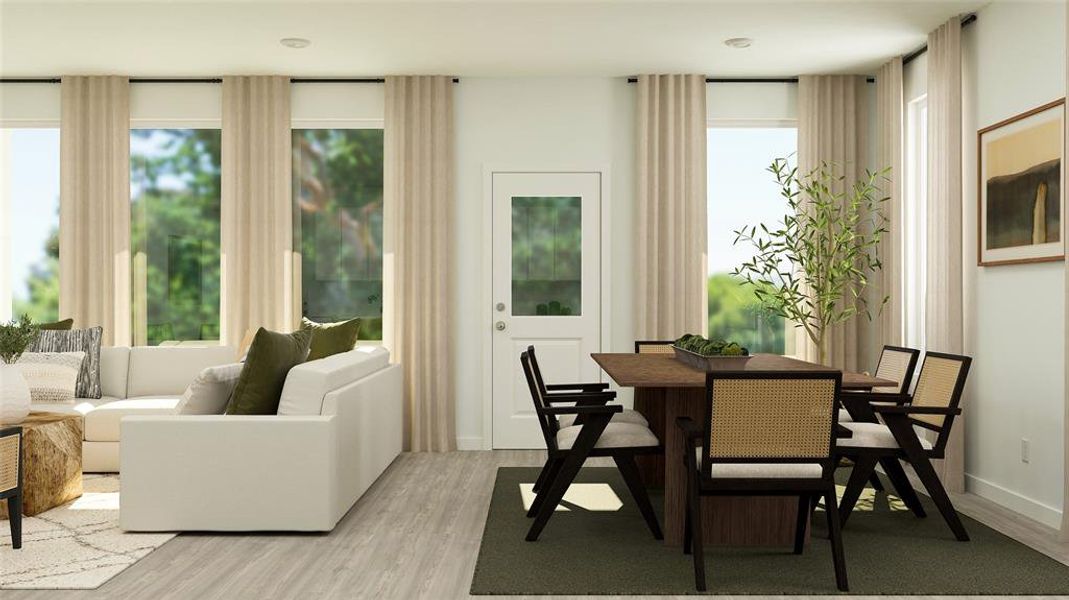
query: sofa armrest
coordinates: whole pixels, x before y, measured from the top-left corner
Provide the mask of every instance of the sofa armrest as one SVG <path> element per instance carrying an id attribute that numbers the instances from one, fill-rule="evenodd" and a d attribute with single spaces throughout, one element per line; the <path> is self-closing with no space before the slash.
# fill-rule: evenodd
<path id="1" fill-rule="evenodd" d="M 206 530 L 219 531 L 283 530 L 326 531 L 335 526 L 337 448 L 335 416 L 255 416 L 185 415 L 177 416 L 134 416 L 122 418 L 121 470 L 122 474 L 121 523 L 123 530 L 144 531 Z"/>

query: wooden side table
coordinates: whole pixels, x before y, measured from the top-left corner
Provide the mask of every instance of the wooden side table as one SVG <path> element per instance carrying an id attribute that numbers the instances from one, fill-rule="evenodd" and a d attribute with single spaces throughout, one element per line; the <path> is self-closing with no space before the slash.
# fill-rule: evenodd
<path id="1" fill-rule="evenodd" d="M 23 516 L 32 516 L 80 497 L 83 493 L 82 466 L 83 417 L 79 414 L 67 414 L 43 412 L 33 412 L 20 425 L 23 430 Z M 8 518 L 6 503 L 0 503 L 0 518 Z"/>

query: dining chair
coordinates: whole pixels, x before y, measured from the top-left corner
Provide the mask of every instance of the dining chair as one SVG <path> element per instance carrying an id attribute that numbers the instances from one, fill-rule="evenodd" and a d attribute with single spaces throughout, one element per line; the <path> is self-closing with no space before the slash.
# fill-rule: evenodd
<path id="1" fill-rule="evenodd" d="M 843 374 L 839 372 L 752 372 L 710 373 L 706 375 L 705 416 L 700 426 L 688 417 L 679 417 L 676 422 L 683 435 L 685 447 L 694 450 L 684 452 L 687 476 L 684 552 L 693 554 L 695 582 L 698 591 L 706 591 L 701 501 L 705 496 L 799 496 L 793 550 L 797 555 L 803 552 L 811 510 L 821 497 L 824 502 L 837 587 L 847 592 L 848 586 L 834 482 L 835 459 L 836 409 Z"/>
<path id="2" fill-rule="evenodd" d="M 929 351 L 923 361 L 914 393 L 907 404 L 867 404 L 864 398 L 853 399 L 842 396 L 853 414 L 863 414 L 866 409 L 881 418 L 882 422 L 856 422 L 843 424 L 853 436 L 839 440 L 836 452 L 854 463 L 840 506 L 841 519 L 845 524 L 867 481 L 873 476 L 877 463 L 882 466 L 905 504 L 920 518 L 926 514 L 899 461 L 905 461 L 911 466 L 948 525 L 959 541 L 968 541 L 969 537 L 953 505 L 932 465 L 931 459 L 943 459 L 955 417 L 962 413 L 959 404 L 971 363 L 971 357 Z M 934 444 L 919 434 L 918 429 L 934 431 L 937 435 Z"/>
<path id="3" fill-rule="evenodd" d="M 650 340 L 644 340 L 640 341 L 636 340 L 634 344 L 635 354 L 674 354 L 673 348 L 675 341 L 673 340 L 664 341 Z"/>
<path id="4" fill-rule="evenodd" d="M 554 384 L 545 384 L 544 379 L 537 358 L 534 345 L 529 345 L 527 349 L 536 383 L 544 396 L 551 396 L 557 393 L 603 392 L 609 390 L 610 384 L 598 382 L 590 383 Z M 613 414 L 611 422 L 630 423 L 646 426 L 650 425 L 647 420 L 639 411 L 625 408 L 621 411 Z M 581 416 L 568 414 L 557 416 L 559 426 L 562 428 L 581 423 Z"/>
<path id="5" fill-rule="evenodd" d="M 875 377 L 895 381 L 898 385 L 894 387 L 876 387 L 868 391 L 843 391 L 843 397 L 854 397 L 867 396 L 873 402 L 887 402 L 899 404 L 906 400 L 920 353 L 918 349 L 888 345 L 884 345 L 875 372 Z M 857 420 L 866 420 L 876 421 L 871 414 L 852 415 L 847 408 L 841 408 L 838 417 L 840 423 L 845 423 Z"/>
<path id="6" fill-rule="evenodd" d="M 541 484 L 526 516 L 535 518 L 526 536 L 527 541 L 536 541 L 584 463 L 589 457 L 612 457 L 628 489 L 654 537 L 659 540 L 664 537 L 635 460 L 636 455 L 663 452 L 663 448 L 655 434 L 646 426 L 629 423 L 611 423 L 611 418 L 622 411 L 622 406 L 607 404 L 615 398 L 615 392 L 603 390 L 572 393 L 545 394 L 536 380 L 532 357 L 529 351 L 522 351 L 520 360 L 547 448 L 548 460 L 539 477 Z M 573 415 L 580 418 L 580 423 L 562 428 L 557 418 L 563 415 Z"/>
<path id="7" fill-rule="evenodd" d="M 22 545 L 22 508 L 23 492 L 22 485 L 23 479 L 22 466 L 23 462 L 22 451 L 22 435 L 23 431 L 21 427 L 0 428 L 0 499 L 7 499 L 8 516 L 13 549 L 20 549 Z"/>

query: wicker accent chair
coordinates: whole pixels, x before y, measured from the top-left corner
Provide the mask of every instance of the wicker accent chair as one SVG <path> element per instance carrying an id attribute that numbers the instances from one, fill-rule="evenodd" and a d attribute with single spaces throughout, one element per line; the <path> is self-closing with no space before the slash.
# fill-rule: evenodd
<path id="1" fill-rule="evenodd" d="M 775 495 L 798 496 L 799 500 L 793 551 L 802 554 L 811 511 L 821 497 L 825 504 L 837 586 L 842 592 L 848 589 L 834 478 L 837 405 L 842 375 L 838 372 L 726 372 L 706 374 L 706 418 L 700 426 L 687 416 L 676 419 L 687 447 L 695 450 L 684 454 L 688 475 L 684 553 L 692 553 L 697 591 L 706 591 L 700 500 L 705 496 L 760 496 Z"/>
<path id="2" fill-rule="evenodd" d="M 571 393 L 545 394 L 536 379 L 534 356 L 525 350 L 520 359 L 547 448 L 549 459 L 538 478 L 536 496 L 527 514 L 535 518 L 526 536 L 527 541 L 536 541 L 587 458 L 592 457 L 612 457 L 653 536 L 659 540 L 664 537 L 635 461 L 635 455 L 664 452 L 656 435 L 646 426 L 628 423 L 610 423 L 612 416 L 621 412 L 622 406 L 607 404 L 615 398 L 615 392 L 602 390 Z M 563 415 L 577 416 L 577 424 L 561 428 L 558 418 Z"/>
<path id="3" fill-rule="evenodd" d="M 22 531 L 22 503 L 23 495 L 22 482 L 23 478 L 22 467 L 22 427 L 17 427 L 0 429 L 0 499 L 6 499 L 7 503 L 12 543 L 12 549 L 20 549 L 22 545 L 21 535 Z"/>
<path id="4" fill-rule="evenodd" d="M 674 340 L 663 341 L 649 340 L 635 341 L 634 346 L 636 354 L 674 354 L 673 346 Z"/>
<path id="5" fill-rule="evenodd" d="M 839 508 L 843 523 L 847 520 L 867 481 L 873 476 L 876 464 L 882 465 L 904 503 L 919 517 L 925 516 L 925 511 L 899 463 L 904 460 L 910 464 L 947 523 L 959 541 L 968 541 L 969 537 L 931 463 L 931 459 L 943 459 L 955 417 L 962 413 L 959 404 L 971 363 L 971 357 L 929 351 L 925 357 L 912 398 L 905 405 L 869 404 L 867 408 L 883 422 L 856 422 L 843 425 L 852 432 L 852 437 L 840 440 L 837 449 L 838 454 L 851 460 L 854 466 Z M 848 403 L 852 414 L 862 414 L 866 404 L 862 397 L 854 401 L 844 396 L 844 402 Z M 934 444 L 921 437 L 915 428 L 931 430 L 938 434 Z"/>
<path id="6" fill-rule="evenodd" d="M 884 345 L 874 374 L 877 378 L 892 380 L 898 382 L 898 387 L 878 387 L 866 392 L 854 392 L 844 391 L 842 396 L 858 397 L 864 395 L 872 402 L 886 402 L 900 404 L 908 400 L 908 393 L 921 351 L 913 348 Z M 868 411 L 856 416 L 851 414 L 846 407 L 839 411 L 839 423 L 858 421 L 876 422 L 875 416 Z"/>

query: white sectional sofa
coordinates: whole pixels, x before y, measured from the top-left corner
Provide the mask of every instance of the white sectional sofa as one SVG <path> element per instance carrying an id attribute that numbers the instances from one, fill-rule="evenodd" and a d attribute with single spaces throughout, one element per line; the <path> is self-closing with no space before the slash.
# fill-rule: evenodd
<path id="1" fill-rule="evenodd" d="M 352 351 L 299 365 L 288 372 L 277 416 L 249 416 L 149 414 L 128 415 L 121 421 L 122 528 L 131 531 L 330 531 L 356 501 L 402 451 L 402 425 L 401 366 L 389 364 L 389 353 L 381 347 L 358 347 Z"/>
<path id="2" fill-rule="evenodd" d="M 42 411 L 79 413 L 84 416 L 83 472 L 118 472 L 120 467 L 120 423 L 123 418 L 132 415 L 173 415 L 181 396 L 189 384 L 204 368 L 235 362 L 236 349 L 228 346 L 206 346 L 202 347 L 101 347 L 100 370 L 102 399 L 77 399 L 74 404 L 31 404 L 31 410 Z"/>

